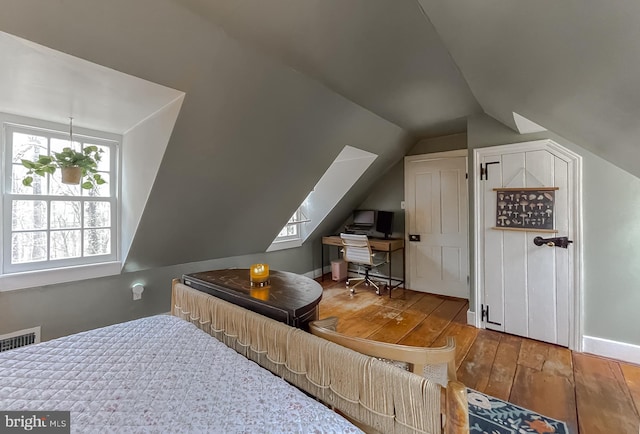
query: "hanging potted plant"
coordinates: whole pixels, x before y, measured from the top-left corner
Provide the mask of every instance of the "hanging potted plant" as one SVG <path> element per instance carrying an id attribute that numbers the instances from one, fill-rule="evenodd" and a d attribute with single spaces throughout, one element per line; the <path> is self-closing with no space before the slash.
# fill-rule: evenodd
<path id="1" fill-rule="evenodd" d="M 80 184 L 83 189 L 92 189 L 99 185 L 105 184 L 106 182 L 97 171 L 98 162 L 101 160 L 101 154 L 103 150 L 93 145 L 84 147 L 83 151 L 76 151 L 68 147 L 63 148 L 62 152 L 56 153 L 54 152 L 52 156 L 47 155 L 41 156 L 35 161 L 21 159 L 22 165 L 28 169 L 28 171 L 21 183 L 26 186 L 31 186 L 33 181 L 33 175 L 44 176 L 47 174 L 54 174 L 58 167 L 61 171 L 62 177 L 62 182 L 66 184 Z"/>

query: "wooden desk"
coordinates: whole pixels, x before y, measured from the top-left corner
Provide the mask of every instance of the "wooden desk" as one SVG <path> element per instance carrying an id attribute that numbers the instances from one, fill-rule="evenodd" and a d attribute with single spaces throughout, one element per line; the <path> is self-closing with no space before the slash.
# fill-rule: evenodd
<path id="1" fill-rule="evenodd" d="M 388 281 L 389 295 L 391 297 L 391 290 L 400 286 L 400 285 L 404 286 L 406 278 L 404 251 L 405 244 L 403 238 L 395 238 L 389 239 L 368 237 L 369 243 L 373 251 L 385 252 L 389 253 L 389 276 L 376 276 L 381 277 Z M 402 280 L 391 278 L 392 252 L 402 250 Z M 322 236 L 322 252 L 321 259 L 323 268 L 324 266 L 324 245 L 331 246 L 342 247 L 343 245 L 340 235 Z"/>
<path id="2" fill-rule="evenodd" d="M 184 284 L 200 291 L 204 292 L 292 326 L 308 330 L 308 322 L 318 319 L 318 305 L 322 296 L 322 285 L 307 277 L 287 272 L 271 270 L 269 280 L 271 285 L 263 287 L 252 287 L 249 278 L 249 269 L 223 269 L 183 275 L 182 279 Z"/>

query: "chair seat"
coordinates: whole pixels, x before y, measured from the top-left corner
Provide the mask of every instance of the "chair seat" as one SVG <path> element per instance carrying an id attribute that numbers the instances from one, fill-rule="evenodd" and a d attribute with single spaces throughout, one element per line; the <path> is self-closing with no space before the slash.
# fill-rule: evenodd
<path id="1" fill-rule="evenodd" d="M 364 235 L 341 233 L 341 237 L 343 245 L 344 260 L 360 267 L 364 270 L 363 277 L 347 279 L 347 288 L 349 288 L 351 295 L 355 295 L 355 288 L 362 283 L 375 287 L 377 295 L 381 295 L 380 284 L 369 277 L 369 271 L 388 262 L 388 252 L 372 252 L 368 237 Z M 350 283 L 357 281 L 356 285 L 350 285 Z"/>

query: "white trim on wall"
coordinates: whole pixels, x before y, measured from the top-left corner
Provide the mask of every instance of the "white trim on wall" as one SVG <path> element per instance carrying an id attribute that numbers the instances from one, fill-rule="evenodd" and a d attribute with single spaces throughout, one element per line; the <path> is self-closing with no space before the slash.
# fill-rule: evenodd
<path id="1" fill-rule="evenodd" d="M 468 310 L 467 313 L 467 324 L 478 328 L 480 327 L 476 326 L 477 321 L 476 318 L 476 313 L 470 310 Z"/>
<path id="2" fill-rule="evenodd" d="M 331 267 L 329 264 L 328 266 L 324 266 L 321 270 L 321 268 L 317 268 L 313 270 L 303 274 L 303 275 L 312 279 L 318 278 L 324 275 L 331 272 Z"/>
<path id="3" fill-rule="evenodd" d="M 620 360 L 640 365 L 640 346 L 591 336 L 584 336 L 582 343 L 583 351 L 587 353 L 591 353 L 596 355 Z"/>
<path id="4" fill-rule="evenodd" d="M 121 268 L 121 262 L 116 261 L 93 264 L 90 264 L 59 268 L 31 271 L 23 273 L 16 273 L 0 275 L 0 293 L 2 292 L 26 288 L 57 284 L 81 280 L 92 279 L 120 274 Z"/>

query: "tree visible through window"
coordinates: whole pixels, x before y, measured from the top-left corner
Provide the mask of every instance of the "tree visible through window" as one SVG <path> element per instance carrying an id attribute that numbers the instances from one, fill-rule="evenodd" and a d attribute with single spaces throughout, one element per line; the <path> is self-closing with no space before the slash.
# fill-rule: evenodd
<path id="1" fill-rule="evenodd" d="M 3 223 L 5 240 L 3 256 L 4 260 L 4 272 L 24 271 L 115 260 L 116 207 L 114 167 L 115 161 L 116 143 L 100 139 L 74 135 L 73 143 L 62 133 L 11 125 L 6 127 L 6 162 L 8 190 L 5 194 Z M 97 170 L 107 183 L 89 190 L 83 189 L 78 185 L 69 185 L 61 183 L 61 174 L 58 169 L 53 175 L 35 176 L 31 187 L 21 184 L 27 170 L 21 163 L 22 159 L 35 160 L 42 155 L 51 155 L 67 146 L 79 151 L 87 146 L 96 146 L 103 151 Z"/>

